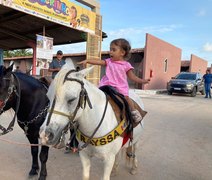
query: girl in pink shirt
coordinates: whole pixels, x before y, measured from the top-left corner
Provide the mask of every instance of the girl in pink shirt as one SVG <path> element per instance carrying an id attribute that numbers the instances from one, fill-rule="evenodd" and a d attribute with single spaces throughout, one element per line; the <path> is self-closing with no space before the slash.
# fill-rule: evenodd
<path id="1" fill-rule="evenodd" d="M 147 79 L 142 79 L 138 77 L 133 73 L 133 69 L 134 69 L 129 62 L 126 61 L 130 58 L 130 53 L 131 47 L 128 41 L 124 39 L 114 39 L 110 44 L 110 58 L 105 60 L 85 60 L 78 63 L 78 64 L 82 64 L 85 67 L 87 63 L 91 64 L 96 65 L 106 66 L 106 73 L 101 80 L 99 86 L 103 86 L 108 85 L 113 87 L 120 93 L 124 95 L 130 107 L 132 116 L 134 121 L 139 123 L 142 119 L 142 117 L 138 110 L 135 109 L 134 104 L 130 98 L 129 97 L 129 87 L 127 79 L 128 78 L 133 81 L 137 83 L 147 83 L 151 80 Z"/>

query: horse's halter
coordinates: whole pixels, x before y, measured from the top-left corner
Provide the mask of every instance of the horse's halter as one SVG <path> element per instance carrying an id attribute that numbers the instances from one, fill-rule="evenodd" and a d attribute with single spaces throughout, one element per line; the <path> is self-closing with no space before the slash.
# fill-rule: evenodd
<path id="1" fill-rule="evenodd" d="M 0 99 L 1 104 L 0 105 L 0 113 L 1 115 L 4 111 L 4 108 L 9 100 L 12 96 L 13 92 L 15 92 L 16 94 L 17 90 L 14 84 L 14 77 L 11 75 L 10 77 L 6 77 L 2 78 L 3 80 L 3 85 L 7 84 L 9 81 L 9 86 L 7 90 L 7 95 L 5 99 L 3 100 Z"/>
<path id="2" fill-rule="evenodd" d="M 63 84 L 66 80 L 69 81 L 75 81 L 81 84 L 81 89 L 79 98 L 77 106 L 73 113 L 74 114 L 68 114 L 58 111 L 54 110 L 55 103 L 56 101 L 56 97 L 53 101 L 53 103 L 51 108 L 49 111 L 50 113 L 47 120 L 46 126 L 48 126 L 50 122 L 51 116 L 53 114 L 57 114 L 63 116 L 68 117 L 69 121 L 68 125 L 66 126 L 62 132 L 62 134 L 61 139 L 70 127 L 71 124 L 72 128 L 73 126 L 76 134 L 76 121 L 74 121 L 74 119 L 80 107 L 83 109 L 85 108 L 86 104 L 87 101 L 89 106 L 92 110 L 92 105 L 88 96 L 86 89 L 85 90 L 83 81 L 81 81 L 75 78 L 70 78 L 67 76 L 73 72 L 76 72 L 76 70 L 71 70 L 66 74 Z M 85 148 L 90 142 L 94 136 L 101 125 L 105 116 L 108 104 L 108 99 L 106 95 L 106 99 L 104 111 L 101 119 L 98 125 L 95 129 L 91 136 L 89 138 L 87 142 L 80 147 L 79 146 L 79 150 L 81 150 Z"/>
<path id="3" fill-rule="evenodd" d="M 50 113 L 48 117 L 46 125 L 48 126 L 49 125 L 52 114 L 57 114 L 63 116 L 68 117 L 69 120 L 72 125 L 74 123 L 74 119 L 80 107 L 83 109 L 85 108 L 86 104 L 87 101 L 89 106 L 92 110 L 92 105 L 88 96 L 86 89 L 85 90 L 83 81 L 81 81 L 75 78 L 70 78 L 67 76 L 74 72 L 78 72 L 75 70 L 70 70 L 66 75 L 64 79 L 63 83 L 65 83 L 65 81 L 75 81 L 81 84 L 81 89 L 77 106 L 73 113 L 71 114 L 67 114 L 63 112 L 54 110 L 55 103 L 56 101 L 56 97 L 54 98 L 52 106 L 49 111 Z"/>
<path id="4" fill-rule="evenodd" d="M 9 100 L 13 97 L 12 95 L 14 92 L 17 97 L 18 98 L 16 102 L 16 108 L 15 113 L 13 119 L 10 123 L 8 127 L 6 128 L 1 125 L 0 126 L 0 130 L 1 130 L 4 132 L 0 133 L 0 135 L 3 135 L 13 130 L 13 128 L 15 121 L 16 116 L 19 109 L 20 101 L 20 81 L 19 83 L 18 79 L 14 73 L 13 73 L 9 76 L 11 77 L 6 77 L 2 79 L 5 81 L 9 81 L 9 86 L 7 91 L 7 95 L 5 99 L 2 102 L 0 99 L 1 103 L 0 110 L 0 116 L 4 111 L 4 109 Z M 16 87 L 14 81 L 15 83 L 15 78 L 17 81 L 17 89 Z"/>

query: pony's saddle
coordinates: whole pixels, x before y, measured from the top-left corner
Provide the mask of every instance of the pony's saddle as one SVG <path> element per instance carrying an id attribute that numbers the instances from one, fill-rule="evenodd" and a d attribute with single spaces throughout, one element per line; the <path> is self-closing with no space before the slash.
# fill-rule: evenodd
<path id="1" fill-rule="evenodd" d="M 119 122 L 125 118 L 127 119 L 128 128 L 127 129 L 129 132 L 132 131 L 133 128 L 137 126 L 140 122 L 137 122 L 137 123 L 133 121 L 130 109 L 128 104 L 124 96 L 118 92 L 117 93 L 116 89 L 111 86 L 103 86 L 99 88 L 101 90 L 107 95 L 109 99 L 109 103 L 110 103 L 115 113 L 116 117 Z M 143 119 L 147 112 L 141 109 L 139 105 L 134 101 L 132 100 L 134 103 L 135 108 L 139 111 Z"/>

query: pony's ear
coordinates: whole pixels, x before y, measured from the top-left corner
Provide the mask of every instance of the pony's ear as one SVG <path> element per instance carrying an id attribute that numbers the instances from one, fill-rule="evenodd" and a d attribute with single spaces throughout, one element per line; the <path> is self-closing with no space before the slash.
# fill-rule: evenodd
<path id="1" fill-rule="evenodd" d="M 93 71 L 94 67 L 95 66 L 91 66 L 91 67 L 84 69 L 78 72 L 77 75 L 78 73 L 83 77 L 84 77 L 88 74 Z"/>
<path id="2" fill-rule="evenodd" d="M 12 63 L 5 71 L 5 76 L 6 74 L 9 75 L 12 73 L 14 63 Z"/>
<path id="3" fill-rule="evenodd" d="M 7 71 L 12 71 L 13 70 L 14 62 L 7 68 Z"/>

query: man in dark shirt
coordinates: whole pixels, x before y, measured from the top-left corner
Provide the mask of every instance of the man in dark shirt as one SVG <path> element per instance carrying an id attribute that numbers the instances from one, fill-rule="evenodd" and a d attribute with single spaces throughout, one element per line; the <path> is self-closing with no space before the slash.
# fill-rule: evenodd
<path id="1" fill-rule="evenodd" d="M 62 59 L 63 57 L 63 53 L 60 49 L 59 51 L 57 51 L 56 59 L 53 59 L 49 66 L 49 67 L 48 71 L 51 72 L 52 72 L 52 79 L 54 79 L 56 75 L 60 70 L 65 63 L 66 63 L 64 59 Z"/>
<path id="2" fill-rule="evenodd" d="M 205 91 L 206 95 L 205 98 L 209 98 L 207 97 L 211 98 L 211 89 L 212 77 L 212 73 L 211 75 L 210 70 L 206 70 L 206 73 L 203 77 L 204 81 Z"/>

